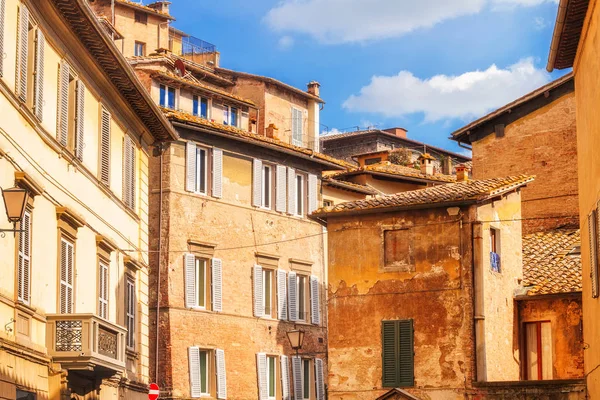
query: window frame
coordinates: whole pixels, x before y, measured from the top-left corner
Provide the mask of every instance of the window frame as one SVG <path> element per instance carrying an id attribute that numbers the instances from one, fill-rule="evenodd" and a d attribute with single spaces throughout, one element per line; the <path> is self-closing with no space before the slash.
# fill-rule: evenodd
<path id="1" fill-rule="evenodd" d="M 148 21 L 148 14 L 141 11 L 135 10 L 134 13 L 134 23 L 139 23 L 145 25 L 147 25 Z"/>
<path id="2" fill-rule="evenodd" d="M 299 272 L 297 272 L 296 277 L 296 283 L 297 287 L 296 289 L 297 315 L 297 322 L 309 324 L 311 320 L 310 315 L 311 306 L 310 293 L 310 276 Z M 301 297 L 301 287 L 302 285 L 302 300 Z M 300 310 L 302 306 L 303 311 Z M 301 285 L 301 280 L 303 282 Z"/>
<path id="3" fill-rule="evenodd" d="M 550 350 L 549 354 L 551 358 L 550 365 L 553 365 L 554 360 L 552 346 L 553 348 L 552 331 L 552 324 L 550 320 L 541 320 L 537 321 L 522 321 L 522 331 L 521 338 L 523 350 L 522 371 L 524 381 L 525 380 L 539 381 L 544 380 L 550 380 L 555 379 L 552 370 L 551 372 L 552 376 L 548 377 L 543 377 L 543 361 L 544 345 L 542 337 L 542 328 L 544 324 L 549 327 L 550 331 Z M 527 327 L 533 324 L 536 328 L 536 345 L 537 357 L 536 361 L 537 367 L 537 378 L 529 378 L 529 350 L 527 344 Z"/>
<path id="4" fill-rule="evenodd" d="M 60 233 L 58 240 L 58 285 L 57 308 L 57 313 L 62 315 L 61 308 L 62 304 L 61 291 L 62 284 L 61 280 L 62 272 L 62 242 L 66 243 L 68 249 L 69 245 L 72 249 L 71 260 L 71 271 L 72 279 L 70 284 L 66 281 L 64 281 L 67 289 L 71 288 L 71 293 L 70 312 L 67 311 L 63 314 L 71 314 L 76 313 L 76 303 L 75 296 L 76 292 L 75 288 L 76 264 L 76 239 L 62 232 Z M 68 277 L 68 270 L 67 275 Z"/>
<path id="5" fill-rule="evenodd" d="M 501 267 L 502 263 L 501 244 L 501 229 L 490 225 L 489 230 L 489 234 L 490 256 L 490 269 L 494 272 L 499 273 L 503 272 Z M 498 260 L 498 264 L 497 268 L 494 267 L 492 261 L 493 253 L 497 254 Z"/>
<path id="6" fill-rule="evenodd" d="M 102 257 L 98 257 L 98 285 L 97 289 L 98 291 L 97 314 L 98 316 L 107 320 L 109 319 L 110 311 L 109 313 L 110 297 L 110 262 Z M 106 270 L 105 283 L 104 281 L 105 289 L 106 294 L 102 292 L 102 288 L 101 281 L 104 270 Z M 106 313 L 104 316 L 101 309 L 103 304 L 106 308 Z"/>
<path id="7" fill-rule="evenodd" d="M 208 349 L 199 348 L 199 354 L 200 358 L 199 363 L 199 367 L 198 367 L 200 374 L 200 387 L 201 397 L 211 397 L 211 369 L 212 371 L 211 364 L 211 356 L 214 350 Z M 204 377 L 206 381 L 206 387 L 205 391 L 202 391 L 202 362 L 201 360 L 203 352 L 205 355 L 205 366 Z"/>
<path id="8" fill-rule="evenodd" d="M 196 146 L 196 160 L 195 183 L 195 188 L 194 192 L 198 194 L 208 196 L 209 194 L 209 157 L 210 155 L 209 148 L 197 145 Z M 201 188 L 202 181 L 201 177 L 203 177 L 204 183 L 204 189 Z M 203 163 L 201 163 L 202 159 L 201 155 L 203 151 L 204 153 Z"/>
<path id="9" fill-rule="evenodd" d="M 300 172 L 296 171 L 295 177 L 296 199 L 296 208 L 294 216 L 303 218 L 305 215 L 307 203 L 307 175 Z M 298 182 L 299 177 L 301 182 Z"/>
<path id="10" fill-rule="evenodd" d="M 146 54 L 146 43 L 139 41 L 135 41 L 134 44 L 134 56 L 139 57 L 144 57 Z M 138 52 L 138 49 L 142 50 L 141 51 L 141 53 Z"/>
<path id="11" fill-rule="evenodd" d="M 277 305 L 276 301 L 277 279 L 276 269 L 271 268 L 262 266 L 262 291 L 264 307 L 263 314 L 263 318 L 277 319 Z M 266 279 L 267 273 L 269 276 L 269 285 L 266 284 Z M 267 302 L 267 287 L 269 292 L 269 298 Z"/>
<path id="12" fill-rule="evenodd" d="M 137 342 L 136 337 L 136 321 L 137 317 L 136 300 L 137 296 L 136 289 L 136 279 L 131 273 L 125 273 L 125 293 L 124 300 L 125 311 L 124 315 L 125 319 L 125 325 L 127 330 L 126 341 L 126 348 L 135 352 Z"/>
<path id="13" fill-rule="evenodd" d="M 314 398 L 312 389 L 314 384 L 316 384 L 313 377 L 314 371 L 314 363 L 313 359 L 309 358 L 301 358 L 301 370 L 302 392 L 302 400 L 310 400 Z M 308 365 L 308 382 L 306 379 L 306 365 Z M 308 389 L 308 394 L 306 393 L 306 389 Z"/>
<path id="14" fill-rule="evenodd" d="M 209 260 L 205 258 L 201 257 L 195 257 L 195 283 L 196 299 L 197 305 L 193 308 L 201 310 L 208 310 L 211 308 L 207 305 L 209 304 L 208 293 L 208 282 L 209 275 L 208 268 Z M 203 264 L 203 285 L 200 285 L 199 276 L 200 276 L 199 271 L 200 272 L 199 266 Z M 203 301 L 204 305 L 200 305 L 200 288 L 202 288 L 203 297 Z"/>
<path id="15" fill-rule="evenodd" d="M 32 253 L 32 217 L 33 211 L 32 206 L 27 205 L 24 212 L 23 218 L 19 223 L 19 229 L 25 232 L 19 232 L 16 245 L 17 261 L 16 265 L 17 269 L 16 274 L 17 278 L 16 282 L 17 288 L 16 292 L 17 296 L 17 301 L 27 305 L 31 305 L 31 289 Z M 27 282 L 25 282 L 25 266 L 23 266 L 23 272 L 20 265 L 20 260 L 23 256 L 23 263 L 28 262 L 27 267 Z M 23 241 L 27 241 L 28 254 L 22 251 L 22 247 L 25 248 Z M 24 228 L 23 224 L 26 217 L 28 218 L 28 224 Z M 23 298 L 27 292 L 27 299 Z M 21 273 L 23 273 L 23 277 L 21 278 Z M 22 281 L 22 285 L 18 283 Z"/>
<path id="16" fill-rule="evenodd" d="M 381 320 L 381 359 L 382 387 L 387 388 L 415 387 L 414 338 L 414 320 L 410 319 L 404 320 Z M 394 359 L 393 358 L 394 367 L 395 377 L 393 382 L 386 381 L 386 366 L 390 363 L 386 364 L 386 348 L 385 344 L 386 332 L 386 326 L 389 327 L 393 326 Z M 408 378 L 401 375 L 402 367 L 402 358 L 400 352 L 406 351 L 411 359 L 407 361 L 411 364 L 411 374 Z M 402 329 L 405 329 L 404 334 L 408 328 L 410 343 L 402 343 Z"/>
<path id="17" fill-rule="evenodd" d="M 224 112 L 223 119 L 224 125 L 232 126 L 238 128 L 240 127 L 241 117 L 241 108 L 237 106 L 233 106 L 228 104 L 223 104 Z M 235 124 L 232 123 L 233 118 L 232 117 L 234 108 L 236 111 L 235 115 L 236 115 L 235 121 L 237 123 Z"/>
<path id="18" fill-rule="evenodd" d="M 274 165 L 267 163 L 263 162 L 262 167 L 261 192 L 262 193 L 261 200 L 261 208 L 269 210 L 273 209 L 274 205 L 273 202 L 274 198 L 273 194 L 274 188 L 274 181 L 273 177 L 275 170 Z M 268 194 L 268 199 L 266 198 Z"/>
<path id="19" fill-rule="evenodd" d="M 277 380 L 278 382 L 277 366 L 279 357 L 275 355 L 266 354 L 266 373 L 267 391 L 266 396 L 267 400 L 276 400 L 278 396 L 277 389 L 278 389 Z M 271 360 L 273 363 L 273 381 L 271 382 Z M 270 395 L 270 384 L 273 383 L 273 396 Z"/>
<path id="20" fill-rule="evenodd" d="M 192 102 L 192 114 L 195 116 L 200 117 L 206 119 L 210 119 L 210 112 L 209 99 L 200 95 L 193 95 Z M 202 103 L 206 104 L 206 115 L 202 115 Z"/>
<path id="21" fill-rule="evenodd" d="M 179 96 L 178 95 L 179 89 L 162 83 L 159 83 L 159 98 L 158 100 L 159 106 L 172 110 L 177 110 L 178 106 L 178 100 Z M 170 106 L 169 98 L 171 93 L 173 94 L 173 107 Z M 163 98 L 163 92 L 164 93 L 164 100 Z M 163 105 L 163 100 L 165 101 Z"/>

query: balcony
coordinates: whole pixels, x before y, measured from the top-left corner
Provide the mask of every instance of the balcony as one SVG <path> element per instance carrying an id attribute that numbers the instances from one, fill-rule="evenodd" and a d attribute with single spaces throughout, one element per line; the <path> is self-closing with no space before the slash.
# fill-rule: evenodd
<path id="1" fill-rule="evenodd" d="M 61 363 L 63 368 L 70 370 L 84 370 L 111 375 L 125 372 L 125 347 L 126 329 L 111 323 L 92 314 L 56 314 L 47 316 L 47 330 L 46 339 L 48 351 L 54 362 Z"/>
<path id="2" fill-rule="evenodd" d="M 215 45 L 194 37 L 184 37 L 180 38 L 176 36 L 170 36 L 169 40 L 170 50 L 175 54 L 184 57 L 193 59 L 197 55 L 213 53 L 217 51 Z"/>

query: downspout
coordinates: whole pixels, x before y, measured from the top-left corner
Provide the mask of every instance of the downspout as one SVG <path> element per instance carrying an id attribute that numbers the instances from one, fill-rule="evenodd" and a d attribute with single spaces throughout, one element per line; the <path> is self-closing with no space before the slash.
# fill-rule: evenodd
<path id="1" fill-rule="evenodd" d="M 162 216 L 163 194 L 163 157 L 164 151 L 162 142 L 159 146 L 160 153 L 159 190 L 159 201 L 158 246 L 157 280 L 156 285 L 157 290 L 156 315 L 156 334 L 155 365 L 155 382 L 159 383 L 159 354 L 160 322 L 160 292 L 161 272 L 162 250 Z"/>
<path id="2" fill-rule="evenodd" d="M 472 147 L 470 147 L 464 144 L 459 140 L 460 141 L 457 141 L 459 147 L 472 151 Z"/>
<path id="3" fill-rule="evenodd" d="M 483 251 L 482 223 L 475 220 L 472 224 L 472 257 L 473 301 L 473 312 L 475 340 L 475 377 L 477 382 L 482 382 L 487 380 L 485 347 L 485 319 L 483 303 L 483 261 L 482 257 Z"/>

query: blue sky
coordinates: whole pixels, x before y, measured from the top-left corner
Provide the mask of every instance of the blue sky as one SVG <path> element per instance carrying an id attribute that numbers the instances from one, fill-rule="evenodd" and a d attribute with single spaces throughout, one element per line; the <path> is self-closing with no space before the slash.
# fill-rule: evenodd
<path id="1" fill-rule="evenodd" d="M 216 45 L 221 54 L 221 67 L 270 76 L 303 89 L 310 80 L 321 82 L 321 96 L 327 103 L 321 114 L 322 131 L 352 130 L 354 126 L 386 128 L 400 125 L 408 130 L 408 137 L 459 152 L 463 150 L 447 138 L 450 133 L 471 121 L 566 73 L 560 70 L 548 75 L 545 68 L 557 7 L 557 0 L 252 0 L 223 0 L 219 2 L 200 0 L 172 0 L 171 12 L 177 19 L 172 26 Z"/>

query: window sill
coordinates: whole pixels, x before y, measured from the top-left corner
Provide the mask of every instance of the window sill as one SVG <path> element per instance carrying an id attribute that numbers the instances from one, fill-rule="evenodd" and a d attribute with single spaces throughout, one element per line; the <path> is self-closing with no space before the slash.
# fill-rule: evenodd
<path id="1" fill-rule="evenodd" d="M 128 359 L 137 360 L 139 359 L 139 353 L 134 350 L 135 349 L 130 348 L 126 348 L 126 356 Z"/>

